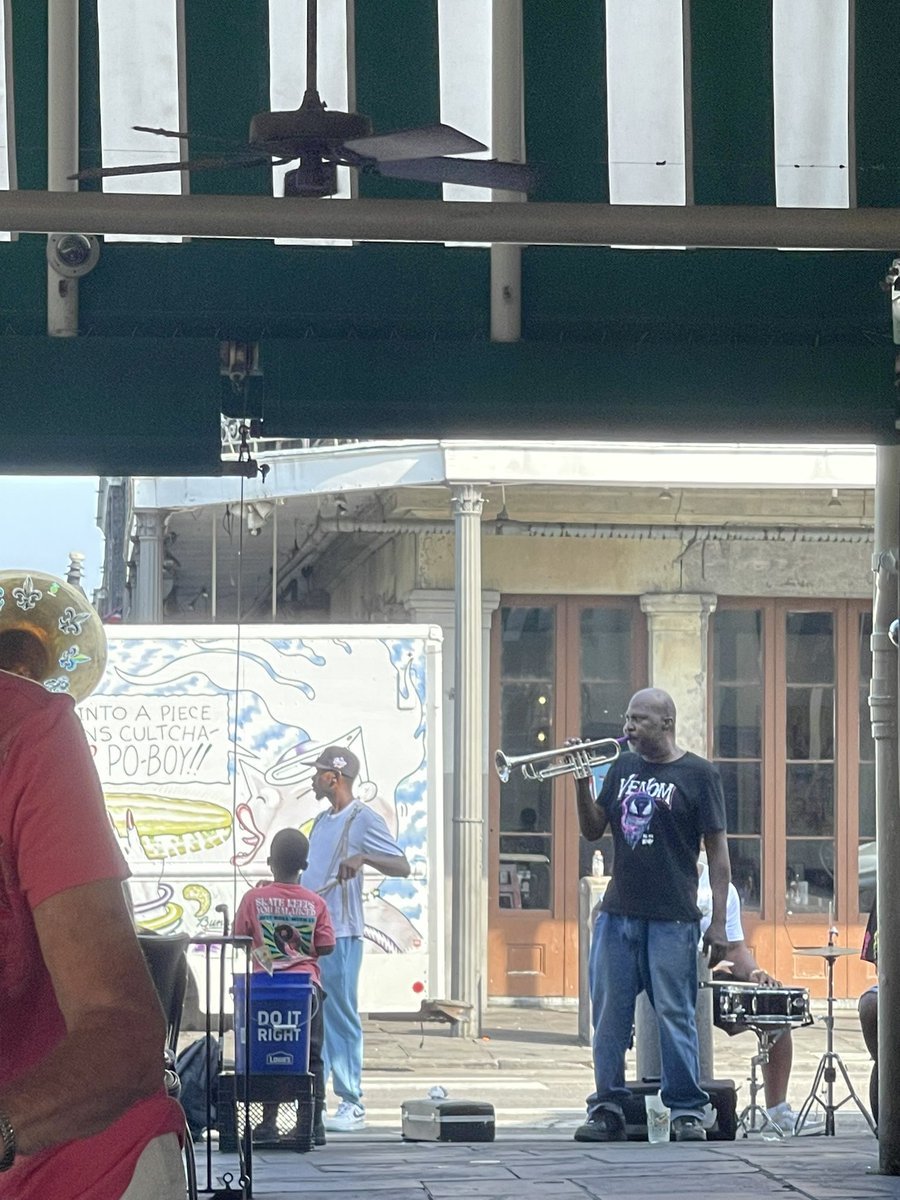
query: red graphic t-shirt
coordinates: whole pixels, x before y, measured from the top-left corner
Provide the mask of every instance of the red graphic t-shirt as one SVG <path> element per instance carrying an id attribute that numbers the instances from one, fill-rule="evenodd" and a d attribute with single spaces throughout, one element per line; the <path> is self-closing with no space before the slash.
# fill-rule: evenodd
<path id="1" fill-rule="evenodd" d="M 266 964 L 276 971 L 307 971 L 317 985 L 321 983 L 317 959 L 321 948 L 335 945 L 335 937 L 327 906 L 321 896 L 299 884 L 269 882 L 257 885 L 243 897 L 234 919 L 234 934 L 241 936 L 250 936 L 253 940 L 254 971 L 266 970 Z"/>
<path id="2" fill-rule="evenodd" d="M 0 670 L 0 1086 L 13 1081 L 49 1054 L 65 1035 L 65 1027 L 41 953 L 31 913 L 39 904 L 62 891 L 97 881 L 127 878 L 128 870 L 115 839 L 84 734 L 70 697 L 51 695 L 39 685 Z M 159 1094 L 138 1102 L 104 1131 L 19 1160 L 12 1170 L 0 1176 L 0 1200 L 40 1200 L 64 1196 L 69 1200 L 117 1200 L 126 1189 L 141 1151 L 156 1135 L 184 1130 L 183 1112 L 164 1092 L 161 1049 Z M 68 802 L 75 794 L 82 800 L 77 806 Z"/>

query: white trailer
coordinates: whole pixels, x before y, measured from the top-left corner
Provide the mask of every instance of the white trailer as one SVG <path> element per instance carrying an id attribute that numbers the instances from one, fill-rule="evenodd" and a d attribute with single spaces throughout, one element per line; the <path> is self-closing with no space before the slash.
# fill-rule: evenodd
<path id="1" fill-rule="evenodd" d="M 381 812 L 412 864 L 409 879 L 387 879 L 367 869 L 365 876 L 366 953 L 361 981 L 362 1011 L 418 1011 L 422 999 L 444 996 L 440 629 L 429 626 L 108 626 L 108 663 L 101 685 L 78 707 L 104 788 L 108 812 L 132 871 L 131 890 L 137 924 L 162 933 L 217 934 L 223 930 L 224 906 L 232 916 L 244 892 L 269 874 L 266 863 L 271 835 L 287 826 L 307 831 L 323 806 L 311 791 L 312 765 L 324 745 L 348 745 L 362 762 L 354 794 Z M 193 963 L 204 1005 L 202 958 Z"/>

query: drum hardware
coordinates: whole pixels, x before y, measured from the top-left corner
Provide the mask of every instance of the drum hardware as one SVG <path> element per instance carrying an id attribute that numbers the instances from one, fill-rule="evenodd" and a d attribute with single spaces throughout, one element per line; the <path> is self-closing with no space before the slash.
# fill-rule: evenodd
<path id="1" fill-rule="evenodd" d="M 770 1131 L 778 1140 L 786 1135 L 757 1100 L 762 1084 L 757 1070 L 769 1062 L 771 1047 L 789 1028 L 812 1025 L 808 990 L 804 988 L 771 986 L 732 980 L 711 980 L 699 986 L 713 988 L 714 1024 L 723 1029 L 738 1025 L 751 1029 L 758 1039 L 758 1053 L 751 1058 L 748 1102 L 736 1121 L 746 1137 L 755 1134 L 767 1135 Z"/>
<path id="2" fill-rule="evenodd" d="M 587 741 L 525 755 L 510 757 L 498 749 L 495 753 L 495 768 L 501 781 L 507 783 L 512 772 L 518 768 L 526 779 L 540 781 L 570 774 L 578 778 L 590 778 L 593 767 L 610 763 L 618 758 L 627 739 L 622 737 Z"/>
<path id="3" fill-rule="evenodd" d="M 826 1031 L 826 1049 L 820 1059 L 809 1094 L 799 1109 L 794 1134 L 800 1135 L 814 1105 L 818 1104 L 825 1110 L 824 1136 L 835 1136 L 835 1112 L 850 1100 L 854 1102 L 864 1117 L 873 1134 L 877 1135 L 874 1121 L 854 1089 L 846 1067 L 839 1053 L 834 1050 L 834 980 L 834 965 L 837 958 L 856 953 L 854 949 L 837 947 L 834 943 L 839 931 L 835 926 L 828 930 L 828 946 L 795 948 L 794 953 L 806 956 L 821 956 L 825 959 L 827 982 L 827 1008 L 824 1020 Z M 834 1087 L 839 1069 L 848 1093 L 839 1103 L 834 1104 Z M 826 1097 L 824 1101 L 817 1093 L 823 1083 Z"/>
<path id="4" fill-rule="evenodd" d="M 751 1072 L 748 1080 L 749 1086 L 749 1101 L 738 1117 L 738 1125 L 743 1131 L 743 1138 L 758 1133 L 764 1137 L 771 1131 L 777 1140 L 787 1136 L 785 1132 L 770 1116 L 766 1108 L 758 1103 L 757 1098 L 759 1092 L 764 1086 L 757 1073 L 757 1069 L 765 1066 L 769 1061 L 771 1048 L 786 1030 L 775 1030 L 751 1026 L 758 1039 L 758 1053 L 751 1058 Z M 757 1116 L 761 1122 L 757 1126 Z"/>
<path id="5" fill-rule="evenodd" d="M 809 994 L 807 988 L 770 986 L 729 980 L 714 980 L 700 985 L 714 988 L 714 1023 L 722 1028 L 738 1024 L 757 1029 L 808 1026 L 814 1022 L 810 1013 Z"/>

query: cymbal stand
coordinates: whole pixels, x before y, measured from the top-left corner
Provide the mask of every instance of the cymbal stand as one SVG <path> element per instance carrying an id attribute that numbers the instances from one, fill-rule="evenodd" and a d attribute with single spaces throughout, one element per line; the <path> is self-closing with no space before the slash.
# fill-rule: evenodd
<path id="1" fill-rule="evenodd" d="M 854 1102 L 866 1120 L 873 1134 L 877 1134 L 873 1119 L 854 1089 L 846 1067 L 839 1053 L 834 1050 L 834 986 L 833 981 L 835 958 L 831 955 L 825 954 L 827 978 L 827 1008 L 824 1020 L 826 1031 L 826 1049 L 820 1059 L 809 1094 L 799 1110 L 794 1131 L 795 1135 L 800 1135 L 815 1103 L 824 1109 L 824 1136 L 835 1136 L 835 1112 L 850 1100 Z M 839 1069 L 848 1093 L 839 1103 L 834 1104 L 834 1087 Z M 834 926 L 828 930 L 828 946 L 832 947 L 839 931 Z M 823 1084 L 826 1100 L 824 1100 L 816 1093 Z"/>
<path id="2" fill-rule="evenodd" d="M 758 1053 L 751 1058 L 751 1073 L 749 1079 L 749 1101 L 738 1117 L 737 1124 L 743 1131 L 743 1138 L 758 1133 L 764 1136 L 771 1132 L 779 1139 L 785 1136 L 784 1131 L 772 1119 L 764 1106 L 757 1103 L 757 1096 L 763 1086 L 758 1077 L 757 1068 L 761 1068 L 768 1064 L 771 1047 L 785 1031 L 783 1027 L 772 1030 L 753 1025 L 753 1029 L 758 1039 Z M 757 1126 L 757 1118 L 761 1120 Z"/>

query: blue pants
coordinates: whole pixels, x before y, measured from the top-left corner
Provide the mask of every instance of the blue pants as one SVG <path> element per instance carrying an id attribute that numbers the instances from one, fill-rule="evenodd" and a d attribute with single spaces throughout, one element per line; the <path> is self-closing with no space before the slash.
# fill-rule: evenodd
<path id="1" fill-rule="evenodd" d="M 625 1085 L 625 1055 L 631 1041 L 636 999 L 641 991 L 646 991 L 659 1023 L 662 1100 L 674 1117 L 690 1114 L 702 1117 L 710 1098 L 699 1086 L 699 1049 L 695 1015 L 697 992 L 697 951 L 700 923 L 632 918 L 600 912 L 594 929 L 589 968 L 592 993 L 593 1049 L 595 1091 L 586 1101 L 589 1119 L 605 1108 L 622 1114 L 622 1102 L 631 1095 Z"/>
<path id="2" fill-rule="evenodd" d="M 323 1060 L 325 1082 L 332 1076 L 335 1094 L 343 1100 L 353 1103 L 360 1103 L 362 1094 L 361 1079 L 363 1048 L 363 1034 L 358 1009 L 358 983 L 363 955 L 363 939 L 359 937 L 337 937 L 334 952 L 318 959 L 323 987 L 327 998 L 323 1008 L 324 1016 L 324 1029 Z"/>

